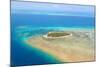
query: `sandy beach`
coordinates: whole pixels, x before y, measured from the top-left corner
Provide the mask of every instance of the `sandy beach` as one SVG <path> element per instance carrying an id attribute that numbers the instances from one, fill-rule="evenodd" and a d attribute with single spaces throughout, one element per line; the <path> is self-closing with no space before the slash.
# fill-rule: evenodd
<path id="1" fill-rule="evenodd" d="M 94 61 L 95 59 L 95 49 L 94 34 L 94 30 L 88 30 L 90 31 L 86 30 L 81 30 L 75 31 L 77 30 L 73 31 L 74 30 L 70 31 L 66 31 L 64 32 L 68 32 L 72 34 L 72 36 L 70 36 L 62 38 L 58 38 L 52 39 L 53 38 L 49 39 L 43 38 L 43 36 L 41 35 L 36 36 L 32 36 L 26 40 L 23 40 L 32 47 L 39 49 L 40 49 L 46 53 L 48 54 L 48 53 L 53 56 L 60 60 L 62 62 L 73 62 L 88 61 Z"/>

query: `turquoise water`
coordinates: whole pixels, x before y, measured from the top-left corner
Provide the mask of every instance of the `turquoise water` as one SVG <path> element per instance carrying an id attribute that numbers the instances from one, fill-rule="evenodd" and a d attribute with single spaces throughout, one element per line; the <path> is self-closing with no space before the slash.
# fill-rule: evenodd
<path id="1" fill-rule="evenodd" d="M 18 2 L 12 1 L 11 4 L 11 65 L 16 66 L 36 65 L 44 64 L 48 64 L 61 63 L 58 59 L 48 54 L 43 52 L 42 50 L 35 48 L 33 48 L 28 45 L 24 42 L 24 39 L 30 38 L 32 36 L 42 35 L 45 34 L 50 31 L 57 31 L 74 30 L 83 30 L 87 29 L 90 30 L 95 28 L 95 24 L 94 9 L 96 7 L 92 6 L 88 6 L 76 5 L 72 5 L 54 4 L 42 3 L 22 2 Z M 35 43 L 34 45 L 36 45 Z M 74 9 L 76 10 L 73 10 Z"/>
<path id="2" fill-rule="evenodd" d="M 11 60 L 13 66 L 21 66 L 34 65 L 46 64 L 55 63 L 60 63 L 60 61 L 59 61 L 53 57 L 48 54 L 47 54 L 40 50 L 35 48 L 32 48 L 19 40 L 14 40 L 13 42 L 12 40 L 12 44 L 11 48 L 12 46 L 12 51 L 11 51 L 13 56 L 11 58 L 12 62 Z"/>

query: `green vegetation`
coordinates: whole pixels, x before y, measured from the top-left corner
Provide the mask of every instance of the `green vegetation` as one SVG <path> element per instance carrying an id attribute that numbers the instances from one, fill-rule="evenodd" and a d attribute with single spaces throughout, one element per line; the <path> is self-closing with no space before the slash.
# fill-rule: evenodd
<path id="1" fill-rule="evenodd" d="M 50 37 L 57 37 L 70 35 L 70 33 L 64 32 L 49 32 L 47 36 Z"/>

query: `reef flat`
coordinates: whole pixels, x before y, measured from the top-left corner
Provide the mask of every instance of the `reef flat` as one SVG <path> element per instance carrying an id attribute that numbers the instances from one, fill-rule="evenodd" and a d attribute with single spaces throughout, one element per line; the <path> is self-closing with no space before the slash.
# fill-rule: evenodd
<path id="1" fill-rule="evenodd" d="M 94 37 L 94 29 L 92 30 L 67 30 L 63 32 L 68 32 L 73 35 L 67 37 L 61 38 L 50 38 L 50 39 L 42 37 L 45 35 L 40 35 L 34 36 L 34 35 L 29 38 L 23 41 L 28 44 L 32 47 L 39 49 L 45 52 L 46 53 L 48 53 L 53 56 L 60 60 L 62 62 L 73 62 L 88 61 L 94 61 L 95 59 L 95 47 L 94 42 L 95 44 Z"/>

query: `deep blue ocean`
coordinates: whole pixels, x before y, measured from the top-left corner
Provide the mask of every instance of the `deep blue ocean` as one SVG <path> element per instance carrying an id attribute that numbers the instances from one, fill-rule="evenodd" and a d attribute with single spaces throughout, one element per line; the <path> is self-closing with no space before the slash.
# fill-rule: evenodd
<path id="1" fill-rule="evenodd" d="M 24 36 L 20 37 L 17 35 L 19 34 L 15 32 L 18 31 L 20 30 L 18 29 L 17 29 L 18 27 L 23 26 L 23 27 L 28 26 L 28 27 L 33 29 L 42 27 L 42 29 L 34 30 L 36 31 L 32 30 L 27 29 L 29 28 L 22 29 L 19 31 L 21 31 L 20 33 L 22 34 L 26 32 L 30 33 L 29 34 L 29 35 L 25 37 L 27 38 L 29 36 L 41 33 L 49 32 L 47 31 L 52 30 L 54 29 L 48 29 L 46 28 L 51 27 L 55 29 L 55 27 L 58 28 L 56 27 L 60 28 L 58 27 L 73 28 L 95 28 L 95 20 L 94 16 L 83 16 L 79 15 L 77 16 L 63 15 L 65 16 L 61 15 L 52 15 L 44 14 L 46 15 L 42 14 L 36 14 L 32 13 L 34 14 L 28 13 L 13 13 L 13 9 L 12 7 L 11 18 L 11 65 L 16 66 L 33 65 L 48 64 L 61 63 L 61 62 L 48 54 L 47 54 L 40 50 L 35 48 L 33 48 L 24 43 L 22 39 L 23 37 Z M 12 5 L 13 7 L 13 4 Z M 25 30 L 27 31 L 24 31 Z"/>
<path id="2" fill-rule="evenodd" d="M 48 15 L 41 15 L 27 14 L 12 14 L 12 22 L 14 22 L 13 25 L 17 26 L 21 25 L 19 26 L 24 25 L 32 25 L 34 27 L 93 27 L 95 23 L 94 24 L 95 20 L 94 17 L 88 17 L 74 16 L 62 16 L 50 15 L 52 16 Z"/>

